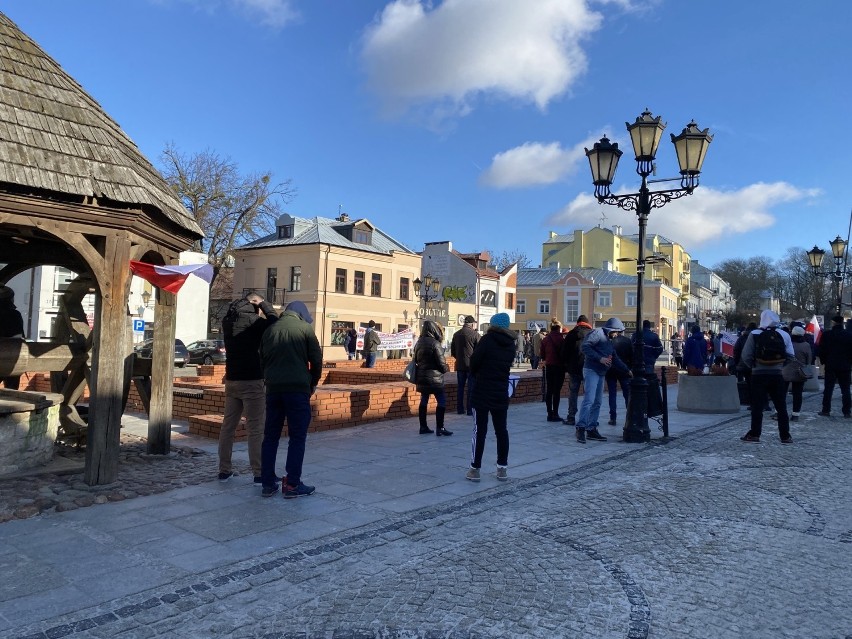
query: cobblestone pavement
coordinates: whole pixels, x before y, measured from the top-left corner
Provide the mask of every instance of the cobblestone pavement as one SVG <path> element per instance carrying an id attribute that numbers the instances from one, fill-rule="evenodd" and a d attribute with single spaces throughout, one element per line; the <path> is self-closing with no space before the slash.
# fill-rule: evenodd
<path id="1" fill-rule="evenodd" d="M 169 637 L 299 638 L 438 637 L 762 638 L 767 637 L 852 638 L 852 569 L 852 420 L 816 417 L 813 397 L 807 402 L 808 418 L 793 425 L 794 445 L 780 444 L 774 422 L 767 420 L 761 444 L 745 444 L 738 439 L 747 429 L 747 416 L 696 430 L 665 444 L 620 448 L 604 458 L 586 460 L 526 478 L 494 483 L 490 489 L 401 514 L 386 513 L 375 521 L 299 544 L 280 534 L 267 549 L 243 561 L 194 574 L 144 592 L 2 632 L 1 637 L 117 637 L 126 638 Z M 257 501 L 257 517 L 309 507 L 312 499 Z M 109 542 L 108 532 L 89 530 L 90 534 Z"/>

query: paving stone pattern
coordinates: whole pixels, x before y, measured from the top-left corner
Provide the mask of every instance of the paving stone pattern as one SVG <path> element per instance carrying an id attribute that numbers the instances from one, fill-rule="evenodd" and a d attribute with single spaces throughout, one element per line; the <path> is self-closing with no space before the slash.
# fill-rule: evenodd
<path id="1" fill-rule="evenodd" d="M 223 637 L 268 639 L 578 637 L 645 639 L 662 638 L 777 637 L 852 638 L 852 510 L 852 420 L 814 418 L 793 425 L 794 446 L 780 444 L 774 422 L 767 422 L 761 444 L 741 443 L 747 416 L 694 432 L 664 444 L 626 448 L 615 454 L 525 479 L 512 480 L 489 490 L 276 551 L 159 588 L 1 635 L 20 638 L 99 637 Z"/>

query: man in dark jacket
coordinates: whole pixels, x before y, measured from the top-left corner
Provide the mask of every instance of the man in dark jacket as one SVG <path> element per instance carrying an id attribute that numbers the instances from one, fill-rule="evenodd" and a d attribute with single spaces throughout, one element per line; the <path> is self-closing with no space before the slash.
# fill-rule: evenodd
<path id="1" fill-rule="evenodd" d="M 241 417 L 245 414 L 248 437 L 248 453 L 255 483 L 261 483 L 261 448 L 263 436 L 265 409 L 265 392 L 259 352 L 260 341 L 265 330 L 278 319 L 274 308 L 259 295 L 253 294 L 234 302 L 229 307 L 222 324 L 224 341 L 227 354 L 225 380 L 225 398 L 224 415 L 218 442 L 219 468 L 218 480 L 226 481 L 233 476 L 232 453 L 235 433 Z"/>
<path id="2" fill-rule="evenodd" d="M 263 334 L 260 350 L 266 384 L 266 418 L 262 448 L 262 496 L 269 497 L 277 492 L 275 473 L 277 452 L 285 418 L 288 426 L 288 449 L 285 469 L 287 474 L 282 484 L 283 497 L 288 499 L 312 494 L 316 489 L 301 482 L 306 437 L 311 418 L 310 400 L 321 377 L 322 351 L 311 324 L 313 319 L 303 301 L 290 302 L 276 323 Z"/>
<path id="3" fill-rule="evenodd" d="M 843 318 L 839 315 L 832 318 L 832 326 L 831 330 L 823 332 L 820 338 L 818 349 L 820 361 L 824 366 L 824 387 L 821 416 L 830 416 L 831 402 L 835 383 L 840 386 L 843 416 L 847 418 L 852 417 L 852 396 L 850 396 L 850 380 L 852 368 L 852 334 L 843 328 Z"/>
<path id="4" fill-rule="evenodd" d="M 451 344 L 451 354 L 455 359 L 455 370 L 457 374 L 457 414 L 465 414 L 465 388 L 467 385 L 467 415 L 473 415 L 471 399 L 473 390 L 474 380 L 469 374 L 470 358 L 480 337 L 475 328 L 477 320 L 469 315 L 464 318 L 464 325 L 462 329 L 454 334 Z"/>
<path id="5" fill-rule="evenodd" d="M 584 357 L 580 347 L 585 338 L 593 329 L 585 315 L 579 315 L 576 326 L 567 333 L 564 340 L 561 355 L 564 368 L 569 377 L 569 400 L 568 413 L 563 423 L 567 425 L 575 425 L 575 419 L 578 408 L 578 397 L 583 378 Z"/>
<path id="6" fill-rule="evenodd" d="M 14 303 L 14 289 L 4 285 L 0 287 L 0 338 L 11 338 L 24 340 L 24 332 L 22 315 L 17 309 Z M 20 383 L 20 376 L 8 376 L 0 378 L 5 388 L 18 390 Z"/>
<path id="7" fill-rule="evenodd" d="M 363 359 L 366 360 L 365 366 L 369 368 L 375 367 L 378 347 L 381 343 L 381 339 L 375 329 L 376 324 L 374 320 L 369 320 L 365 334 L 362 355 Z"/>
<path id="8" fill-rule="evenodd" d="M 475 442 L 470 467 L 466 475 L 466 479 L 477 482 L 480 480 L 480 472 L 490 412 L 497 441 L 497 462 L 496 479 L 506 481 L 509 446 L 509 437 L 507 427 L 507 418 L 509 402 L 509 376 L 515 353 L 515 337 L 513 332 L 509 330 L 510 318 L 506 313 L 499 313 L 491 317 L 489 329 L 478 343 L 471 357 L 470 370 L 476 379 L 473 397 L 473 405 L 475 409 L 475 424 L 473 438 Z"/>
<path id="9" fill-rule="evenodd" d="M 609 405 L 609 425 L 616 425 L 617 415 L 617 386 L 620 384 L 626 408 L 629 404 L 630 378 L 628 372 L 611 366 L 606 373 L 606 381 Z M 631 340 L 620 333 L 616 333 L 611 339 L 616 354 L 628 369 L 632 369 L 633 353 L 634 348 Z"/>
<path id="10" fill-rule="evenodd" d="M 654 373 L 656 362 L 664 349 L 659 336 L 651 330 L 651 324 L 649 320 L 643 320 L 642 327 L 643 349 L 643 358 L 645 373 Z M 636 344 L 638 332 L 633 334 L 632 341 Z"/>

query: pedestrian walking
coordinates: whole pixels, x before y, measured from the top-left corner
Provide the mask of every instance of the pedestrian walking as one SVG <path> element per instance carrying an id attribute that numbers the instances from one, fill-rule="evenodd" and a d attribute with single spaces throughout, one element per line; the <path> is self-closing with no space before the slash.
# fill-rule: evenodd
<path id="1" fill-rule="evenodd" d="M 850 397 L 850 380 L 852 368 L 852 332 L 845 330 L 843 326 L 843 318 L 839 315 L 832 318 L 832 328 L 821 333 L 818 349 L 819 358 L 824 367 L 824 389 L 822 401 L 822 409 L 818 414 L 826 417 L 831 415 L 831 402 L 835 383 L 840 387 L 842 413 L 845 418 L 852 417 L 852 397 Z"/>
<path id="2" fill-rule="evenodd" d="M 778 315 L 769 309 L 762 311 L 759 327 L 750 333 L 745 343 L 742 354 L 742 362 L 751 369 L 751 421 L 749 431 L 741 437 L 741 441 L 754 443 L 759 442 L 762 431 L 762 424 L 766 397 L 770 399 L 777 412 L 779 435 L 782 443 L 792 443 L 789 428 L 789 417 L 786 406 L 786 385 L 782 376 L 782 368 L 787 361 L 793 360 L 795 356 L 790 335 L 781 329 Z"/>
<path id="3" fill-rule="evenodd" d="M 446 400 L 443 381 L 445 373 L 449 371 L 444 355 L 444 350 L 442 344 L 444 337 L 442 326 L 430 320 L 424 322 L 422 333 L 414 348 L 414 359 L 416 363 L 416 389 L 421 396 L 418 414 L 420 427 L 420 434 L 427 434 L 435 432 L 436 436 L 449 436 L 454 434 L 444 427 Z M 435 412 L 436 420 L 436 428 L 433 432 L 427 425 L 428 402 L 430 395 L 434 395 L 437 403 Z"/>
<path id="4" fill-rule="evenodd" d="M 565 336 L 560 355 L 564 369 L 568 376 L 569 390 L 567 415 L 564 421 L 565 425 L 574 425 L 578 408 L 578 398 L 583 378 L 584 356 L 581 349 L 582 342 L 593 329 L 586 315 L 582 314 L 578 316 L 576 325 Z"/>
<path id="5" fill-rule="evenodd" d="M 362 357 L 365 361 L 366 368 L 374 368 L 375 366 L 378 348 L 382 341 L 375 328 L 376 324 L 374 320 L 370 320 L 366 328 L 362 353 Z"/>
<path id="6" fill-rule="evenodd" d="M 261 450 L 264 432 L 266 397 L 263 371 L 259 351 L 262 337 L 265 331 L 276 322 L 278 316 L 272 305 L 257 294 L 251 294 L 230 304 L 222 322 L 222 331 L 227 357 L 225 364 L 225 397 L 224 414 L 218 442 L 219 471 L 218 476 L 219 481 L 227 481 L 233 476 L 232 457 L 233 446 L 236 430 L 242 417 L 246 417 L 246 423 L 249 463 L 253 473 L 255 483 L 262 484 L 261 469 Z"/>
<path id="7" fill-rule="evenodd" d="M 451 354 L 455 359 L 455 369 L 457 377 L 457 414 L 473 415 L 473 411 L 471 399 L 474 385 L 474 379 L 470 372 L 470 359 L 476 345 L 480 338 L 479 334 L 476 330 L 476 319 L 469 315 L 464 318 L 464 327 L 454 334 L 451 343 Z M 465 396 L 467 400 L 467 408 L 465 411 Z"/>
<path id="8" fill-rule="evenodd" d="M 514 354 L 514 336 L 508 329 L 511 320 L 506 313 L 498 313 L 490 318 L 490 327 L 475 347 L 470 362 L 470 370 L 476 380 L 473 395 L 473 401 L 475 420 L 471 444 L 471 463 L 466 475 L 467 480 L 479 482 L 482 461 L 490 414 L 497 442 L 497 458 L 496 479 L 506 481 L 509 449 L 509 437 L 507 427 L 507 421 L 509 401 L 509 377 Z"/>
<path id="9" fill-rule="evenodd" d="M 601 435 L 598 430 L 598 421 L 606 372 L 612 367 L 629 375 L 633 375 L 626 365 L 617 355 L 612 340 L 624 331 L 624 324 L 617 318 L 609 318 L 603 327 L 591 331 L 582 342 L 581 348 L 584 355 L 584 367 L 583 371 L 585 392 L 576 423 L 576 438 L 579 443 L 585 444 L 587 439 L 595 441 L 606 441 L 607 438 Z"/>
<path id="10" fill-rule="evenodd" d="M 8 286 L 2 285 L 0 288 L 0 338 L 24 340 L 24 331 L 22 315 L 17 309 L 14 303 L 14 290 Z M 20 383 L 20 376 L 6 376 L 0 378 L 5 388 L 15 390 L 19 389 Z"/>
<path id="11" fill-rule="evenodd" d="M 541 350 L 545 366 L 546 380 L 546 390 L 545 399 L 548 422 L 559 422 L 563 420 L 558 413 L 561 390 L 564 383 L 565 370 L 562 364 L 561 355 L 564 336 L 561 331 L 563 325 L 554 317 L 550 326 L 550 331 L 542 341 Z"/>
<path id="12" fill-rule="evenodd" d="M 303 302 L 295 301 L 288 304 L 281 316 L 262 336 L 260 352 L 266 386 L 266 414 L 262 452 L 262 497 L 272 497 L 278 489 L 275 477 L 276 458 L 285 418 L 288 430 L 288 446 L 285 469 L 286 473 L 281 488 L 284 498 L 288 499 L 311 495 L 316 489 L 301 482 L 307 433 L 311 418 L 310 398 L 314 393 L 321 377 L 322 361 L 322 350 L 312 326 L 313 318 Z"/>

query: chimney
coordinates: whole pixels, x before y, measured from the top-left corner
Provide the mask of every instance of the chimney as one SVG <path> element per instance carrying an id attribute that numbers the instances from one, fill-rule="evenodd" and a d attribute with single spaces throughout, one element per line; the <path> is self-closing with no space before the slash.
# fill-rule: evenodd
<path id="1" fill-rule="evenodd" d="M 347 213 L 341 212 L 338 217 L 336 221 L 343 222 L 348 222 L 350 218 L 349 217 Z"/>
<path id="2" fill-rule="evenodd" d="M 622 232 L 622 227 L 619 225 L 613 225 L 612 230 L 614 235 L 617 236 L 621 236 Z"/>

